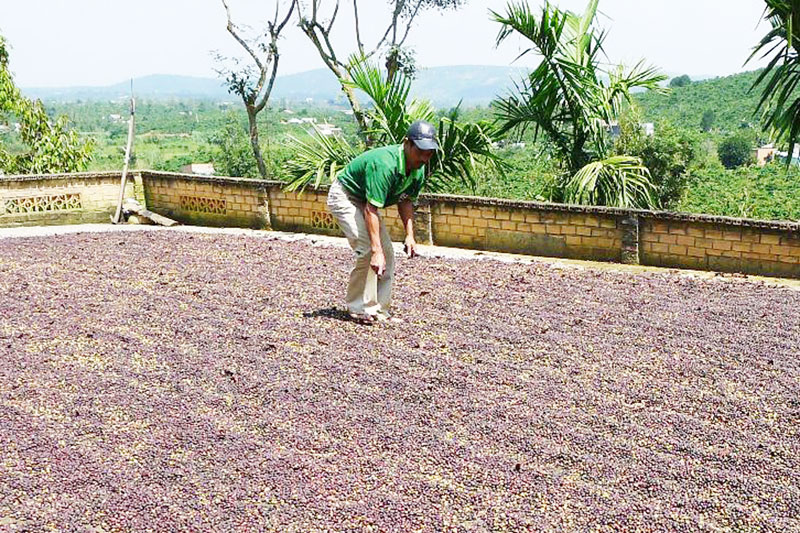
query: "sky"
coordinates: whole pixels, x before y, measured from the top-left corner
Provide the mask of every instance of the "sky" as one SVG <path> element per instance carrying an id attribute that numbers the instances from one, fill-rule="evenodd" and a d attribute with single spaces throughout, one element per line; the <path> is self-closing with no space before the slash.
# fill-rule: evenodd
<path id="1" fill-rule="evenodd" d="M 18 87 L 104 86 L 152 74 L 174 74 L 216 78 L 214 52 L 227 56 L 242 56 L 242 50 L 226 30 L 226 15 L 221 0 L 0 0 L 0 32 L 11 46 L 10 65 Z M 763 20 L 764 0 L 600 0 L 598 25 L 608 31 L 605 49 L 610 62 L 632 65 L 642 59 L 670 75 L 723 76 L 764 65 L 756 61 L 743 65 L 756 44 L 769 28 Z M 406 43 L 414 50 L 419 68 L 452 65 L 497 65 L 536 66 L 536 56 L 527 56 L 514 62 L 525 44 L 519 38 L 494 46 L 499 25 L 489 18 L 489 9 L 503 13 L 509 0 L 467 0 L 467 5 L 456 12 L 427 12 L 417 18 Z M 280 42 L 279 76 L 325 67 L 314 48 L 292 19 Z M 277 0 L 228 0 L 233 20 L 256 30 L 266 28 L 266 21 L 274 17 Z M 388 0 L 358 0 L 365 44 L 377 42 L 377 36 L 388 24 Z M 337 47 L 349 54 L 355 47 L 350 0 L 344 0 L 332 34 Z M 582 12 L 587 0 L 550 0 L 562 9 Z M 541 5 L 543 0 L 527 0 L 531 6 Z M 322 0 L 328 6 L 336 0 Z"/>

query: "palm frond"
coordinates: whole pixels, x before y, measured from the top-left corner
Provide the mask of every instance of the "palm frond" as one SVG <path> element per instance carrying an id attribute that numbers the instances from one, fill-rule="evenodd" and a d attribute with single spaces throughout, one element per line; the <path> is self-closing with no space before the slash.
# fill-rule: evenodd
<path id="1" fill-rule="evenodd" d="M 435 110 L 429 102 L 409 99 L 410 80 L 401 73 L 396 73 L 393 79 L 389 80 L 376 65 L 362 59 L 352 58 L 350 68 L 351 86 L 363 91 L 372 99 L 373 107 L 366 110 L 371 126 L 367 134 L 381 144 L 398 144 L 402 142 L 411 123 L 417 120 L 435 121 Z M 485 123 L 471 124 L 443 118 L 439 122 L 439 143 L 441 148 L 429 165 L 432 172 L 428 181 L 428 190 L 438 190 L 446 183 L 458 181 L 474 188 L 477 178 L 477 164 L 488 165 L 502 172 L 505 168 L 504 163 L 494 154 L 492 143 L 500 137 L 495 128 Z M 297 155 L 284 166 L 292 177 L 285 187 L 289 190 L 301 190 L 311 184 L 316 187 L 330 180 L 361 151 L 362 147 L 353 147 L 341 136 L 324 136 L 316 129 L 308 142 L 291 137 Z"/>
<path id="2" fill-rule="evenodd" d="M 366 111 L 371 125 L 365 134 L 379 144 L 396 144 L 402 141 L 411 122 L 418 120 L 432 121 L 436 111 L 428 101 L 409 100 L 411 80 L 400 71 L 391 80 L 379 67 L 368 60 L 357 56 L 352 56 L 349 63 L 349 70 L 352 80 L 348 85 L 365 92 L 375 105 Z"/>
<path id="3" fill-rule="evenodd" d="M 497 130 L 488 123 L 459 123 L 448 118 L 440 118 L 437 135 L 440 148 L 429 163 L 429 174 L 427 182 L 427 189 L 434 192 L 445 189 L 449 184 L 458 182 L 469 186 L 472 190 L 476 189 L 478 164 L 488 165 L 502 174 L 509 166 L 493 152 L 493 143 L 498 137 Z"/>
<path id="4" fill-rule="evenodd" d="M 493 102 L 500 132 L 521 131 L 533 126 L 536 133 L 542 133 L 553 143 L 570 179 L 562 180 L 558 196 L 580 203 L 647 206 L 654 205 L 653 190 L 647 169 L 635 158 L 608 157 L 610 145 L 607 131 L 609 124 L 617 120 L 626 101 L 631 101 L 631 89 L 642 88 L 663 92 L 659 84 L 667 78 L 641 61 L 629 70 L 619 67 L 608 72 L 602 66 L 603 49 L 606 33 L 595 28 L 599 0 L 588 0 L 582 14 L 559 10 L 546 0 L 536 13 L 526 2 L 510 2 L 504 14 L 492 13 L 494 20 L 502 25 L 497 37 L 498 45 L 512 34 L 518 34 L 529 41 L 530 47 L 523 54 L 533 51 L 541 56 L 541 62 L 527 77 L 515 84 L 515 90 Z M 608 76 L 609 82 L 603 83 L 604 74 Z"/>
<path id="5" fill-rule="evenodd" d="M 309 141 L 304 141 L 290 136 L 295 153 L 294 157 L 286 162 L 285 167 L 291 177 L 284 188 L 290 191 L 303 191 L 307 186 L 311 185 L 316 188 L 333 180 L 338 172 L 362 151 L 353 146 L 341 135 L 325 136 L 315 125 Z"/>
<path id="6" fill-rule="evenodd" d="M 564 189 L 564 198 L 567 203 L 650 209 L 656 207 L 655 188 L 650 179 L 649 172 L 639 158 L 622 155 L 610 157 L 587 164 L 568 180 Z"/>
<path id="7" fill-rule="evenodd" d="M 764 18 L 770 21 L 772 28 L 761 40 L 748 58 L 748 62 L 761 53 L 762 58 L 772 57 L 767 65 L 756 79 L 751 89 L 761 86 L 761 95 L 755 112 L 761 115 L 762 124 L 765 129 L 774 131 L 778 142 L 785 141 L 788 145 L 789 154 L 793 153 L 795 147 L 800 141 L 800 96 L 797 92 L 797 88 L 800 83 L 800 6 L 796 0 L 765 0 L 767 5 Z M 792 161 L 790 156 L 787 160 L 787 166 Z"/>

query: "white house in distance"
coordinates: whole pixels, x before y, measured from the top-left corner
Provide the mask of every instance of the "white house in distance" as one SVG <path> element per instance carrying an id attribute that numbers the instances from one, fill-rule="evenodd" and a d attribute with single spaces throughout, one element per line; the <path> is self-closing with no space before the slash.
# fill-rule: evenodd
<path id="1" fill-rule="evenodd" d="M 327 123 L 321 123 L 316 125 L 317 131 L 322 135 L 327 137 L 342 133 L 342 129 L 333 124 Z"/>
<path id="2" fill-rule="evenodd" d="M 310 117 L 305 117 L 301 118 L 291 118 L 287 120 L 281 122 L 281 124 L 297 124 L 295 125 L 304 124 L 312 124 L 316 123 L 316 118 Z"/>
<path id="3" fill-rule="evenodd" d="M 208 175 L 206 176 L 214 175 L 215 171 L 212 163 L 192 163 L 181 167 L 181 171 L 185 173 L 195 174 L 202 175 Z"/>

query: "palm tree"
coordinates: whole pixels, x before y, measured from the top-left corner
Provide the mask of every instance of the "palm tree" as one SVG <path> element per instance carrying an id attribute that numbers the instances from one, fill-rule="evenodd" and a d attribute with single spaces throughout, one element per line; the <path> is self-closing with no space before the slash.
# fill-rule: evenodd
<path id="1" fill-rule="evenodd" d="M 498 135 L 496 129 L 487 122 L 459 123 L 456 112 L 437 120 L 435 110 L 429 102 L 410 98 L 411 79 L 399 71 L 392 76 L 384 74 L 379 67 L 367 60 L 353 57 L 349 69 L 353 79 L 347 84 L 367 94 L 373 106 L 365 110 L 365 130 L 361 132 L 371 145 L 398 144 L 402 142 L 411 123 L 417 120 L 424 120 L 438 124 L 437 133 L 440 148 L 428 164 L 427 191 L 440 191 L 453 182 L 465 183 L 474 190 L 477 172 L 481 165 L 487 165 L 501 172 L 507 167 L 493 152 L 492 146 Z M 308 141 L 291 139 L 299 155 L 286 163 L 291 178 L 286 187 L 290 190 L 301 190 L 309 185 L 318 186 L 333 179 L 339 170 L 367 146 L 352 146 L 343 136 L 326 137 L 316 130 Z"/>
<path id="2" fill-rule="evenodd" d="M 556 199 L 573 203 L 602 203 L 608 205 L 632 207 L 654 207 L 656 203 L 648 170 L 637 157 L 609 157 L 610 146 L 607 127 L 618 119 L 622 106 L 631 100 L 631 89 L 638 87 L 658 91 L 665 90 L 658 85 L 667 78 L 642 62 L 627 70 L 621 66 L 605 70 L 601 67 L 605 34 L 593 29 L 599 0 L 590 0 L 583 15 L 560 10 L 546 1 L 537 15 L 526 2 L 510 2 L 502 15 L 492 11 L 492 18 L 502 25 L 497 38 L 498 46 L 514 33 L 530 41 L 530 47 L 521 54 L 536 53 L 543 58 L 537 67 L 517 84 L 514 92 L 494 102 L 501 133 L 512 131 L 523 132 L 533 126 L 537 138 L 541 133 L 549 140 L 564 168 L 564 175 L 556 189 Z"/>
<path id="3" fill-rule="evenodd" d="M 758 76 L 751 89 L 752 90 L 766 80 L 757 109 L 762 115 L 762 122 L 765 129 L 772 131 L 776 141 L 786 141 L 789 146 L 787 164 L 792 161 L 791 155 L 800 138 L 800 98 L 796 90 L 800 81 L 800 0 L 765 0 L 767 5 L 764 16 L 770 23 L 772 28 L 761 40 L 747 61 L 760 54 L 763 59 L 774 54 L 767 66 Z"/>

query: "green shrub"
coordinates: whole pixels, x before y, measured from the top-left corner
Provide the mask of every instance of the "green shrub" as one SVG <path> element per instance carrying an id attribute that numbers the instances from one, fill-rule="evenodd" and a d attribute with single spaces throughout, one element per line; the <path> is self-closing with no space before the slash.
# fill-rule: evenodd
<path id="1" fill-rule="evenodd" d="M 701 150 L 699 135 L 693 132 L 678 129 L 668 122 L 664 121 L 657 124 L 654 135 L 647 135 L 642 128 L 638 115 L 635 111 L 631 111 L 620 117 L 620 135 L 615 142 L 615 153 L 639 157 L 650 172 L 651 180 L 656 187 L 658 205 L 667 208 L 673 207 L 680 198 L 686 186 L 688 169 L 694 164 L 698 164 Z"/>
<path id="2" fill-rule="evenodd" d="M 701 120 L 701 129 L 705 132 L 709 132 L 712 128 L 716 119 L 716 113 L 712 110 L 706 110 L 703 114 Z"/>
<path id="3" fill-rule="evenodd" d="M 669 87 L 673 88 L 678 87 L 684 87 L 692 84 L 692 79 L 687 75 L 683 75 L 674 78 L 670 80 Z"/>
<path id="4" fill-rule="evenodd" d="M 726 168 L 731 169 L 739 167 L 754 162 L 754 156 L 753 152 L 754 140 L 752 135 L 749 135 L 745 132 L 738 132 L 725 138 L 720 144 L 718 148 L 718 153 L 720 161 Z"/>
<path id="5" fill-rule="evenodd" d="M 208 141 L 212 146 L 212 156 L 216 174 L 225 176 L 240 177 L 260 177 L 256 161 L 251 147 L 249 138 L 236 114 L 231 112 L 226 116 L 224 125 L 209 136 Z"/>

